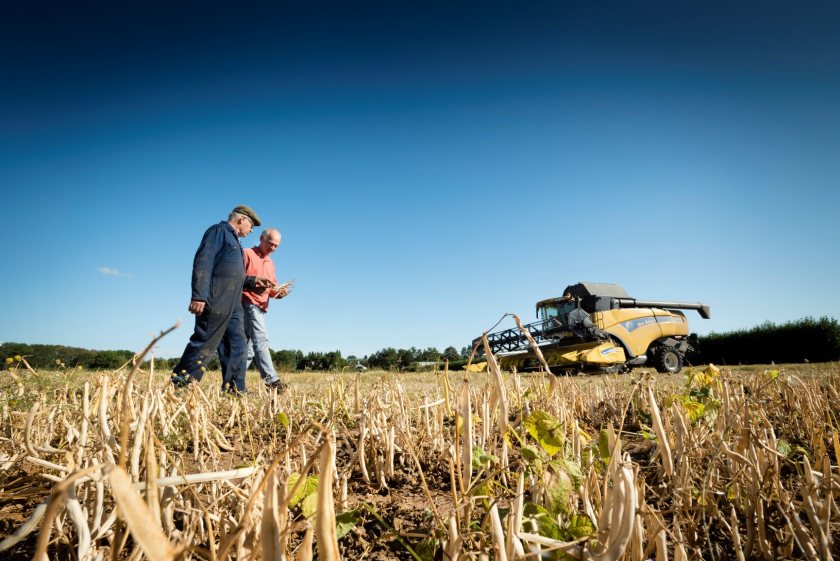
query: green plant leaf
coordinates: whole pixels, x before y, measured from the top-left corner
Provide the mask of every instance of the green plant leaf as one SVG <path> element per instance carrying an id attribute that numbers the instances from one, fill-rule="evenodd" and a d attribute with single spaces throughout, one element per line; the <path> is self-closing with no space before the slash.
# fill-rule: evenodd
<path id="1" fill-rule="evenodd" d="M 733 501 L 736 499 L 737 495 L 736 488 L 732 485 L 731 485 L 727 487 L 726 492 L 726 496 L 728 500 Z"/>
<path id="2" fill-rule="evenodd" d="M 607 430 L 603 429 L 599 431 L 598 442 L 598 452 L 601 459 L 604 463 L 609 463 L 610 459 L 609 443 L 609 439 Z"/>
<path id="3" fill-rule="evenodd" d="M 289 419 L 288 415 L 284 412 L 279 412 L 275 417 L 276 422 L 281 425 L 284 429 L 288 430 L 289 426 Z"/>
<path id="4" fill-rule="evenodd" d="M 489 508 L 491 498 L 495 496 L 494 489 L 494 482 L 490 479 L 486 479 L 472 488 L 470 494 L 471 496 L 479 499 L 483 503 L 486 508 Z"/>
<path id="5" fill-rule="evenodd" d="M 312 516 L 317 510 L 317 505 L 318 497 L 317 492 L 306 496 L 301 503 L 301 511 L 304 516 L 308 518 Z"/>
<path id="6" fill-rule="evenodd" d="M 571 517 L 567 530 L 572 539 L 578 539 L 590 536 L 595 534 L 595 528 L 588 516 L 580 514 L 573 514 Z"/>
<path id="7" fill-rule="evenodd" d="M 498 464 L 499 460 L 497 456 L 488 453 L 483 449 L 477 446 L 474 446 L 472 456 L 472 467 L 476 471 L 487 467 L 492 464 Z"/>
<path id="8" fill-rule="evenodd" d="M 552 461 L 552 469 L 546 471 L 544 478 L 546 509 L 552 514 L 559 514 L 557 513 L 569 514 L 571 509 L 570 502 L 574 487 L 572 479 L 568 472 L 563 469 L 559 468 Z"/>
<path id="9" fill-rule="evenodd" d="M 521 447 L 520 452 L 521 456 L 528 462 L 533 462 L 539 459 L 539 454 L 538 449 L 529 445 Z"/>
<path id="10" fill-rule="evenodd" d="M 776 448 L 778 452 L 786 457 L 789 457 L 793 451 L 793 448 L 789 442 L 784 439 L 778 439 L 777 441 Z"/>
<path id="11" fill-rule="evenodd" d="M 434 561 L 438 547 L 438 542 L 433 538 L 424 538 L 413 547 L 414 551 L 422 561 Z"/>
<path id="12" fill-rule="evenodd" d="M 308 476 L 289 501 L 289 507 L 292 508 L 296 506 L 305 498 L 310 495 L 317 493 L 318 485 L 318 476 Z M 300 478 L 300 473 L 292 473 L 287 483 L 287 489 L 291 490 Z"/>
<path id="13" fill-rule="evenodd" d="M 544 411 L 534 411 L 525 420 L 524 425 L 527 431 L 548 454 L 552 456 L 564 448 L 566 440 L 561 425 L 559 421 Z"/>
<path id="14" fill-rule="evenodd" d="M 695 422 L 702 418 L 705 412 L 705 405 L 688 399 L 683 400 L 683 405 L 689 418 L 693 422 Z"/>
<path id="15" fill-rule="evenodd" d="M 582 468 L 578 462 L 560 457 L 550 461 L 549 466 L 556 471 L 563 471 L 569 476 L 574 487 L 576 488 L 580 486 L 583 479 Z"/>
<path id="16" fill-rule="evenodd" d="M 357 526 L 361 519 L 357 510 L 349 510 L 351 511 L 344 512 L 336 516 L 336 529 L 337 539 L 340 539 L 348 533 L 356 526 Z"/>
<path id="17" fill-rule="evenodd" d="M 539 530 L 539 535 L 557 540 L 562 540 L 562 533 L 558 525 L 548 511 L 548 510 L 536 504 L 527 501 L 524 505 L 523 513 L 525 518 L 536 520 Z"/>

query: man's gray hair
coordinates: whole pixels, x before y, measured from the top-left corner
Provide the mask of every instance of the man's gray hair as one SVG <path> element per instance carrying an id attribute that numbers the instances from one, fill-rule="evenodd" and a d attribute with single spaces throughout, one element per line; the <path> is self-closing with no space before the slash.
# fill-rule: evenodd
<path id="1" fill-rule="evenodd" d="M 279 237 L 280 233 L 276 228 L 270 227 L 271 228 L 266 228 L 260 235 L 260 240 L 262 240 L 269 236 L 271 232 L 276 232 Z"/>
<path id="2" fill-rule="evenodd" d="M 229 222 L 241 217 L 246 218 L 250 218 L 243 214 L 235 212 L 231 212 L 229 215 L 227 220 L 229 221 Z"/>

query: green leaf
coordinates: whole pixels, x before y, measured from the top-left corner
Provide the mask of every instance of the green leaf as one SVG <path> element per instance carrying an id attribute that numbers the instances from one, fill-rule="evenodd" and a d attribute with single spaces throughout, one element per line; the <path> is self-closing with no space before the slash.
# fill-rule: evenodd
<path id="1" fill-rule="evenodd" d="M 520 453 L 524 459 L 528 462 L 533 462 L 539 460 L 539 451 L 534 447 L 529 445 L 525 445 L 520 449 Z"/>
<path id="2" fill-rule="evenodd" d="M 491 497 L 495 497 L 494 488 L 494 483 L 491 479 L 487 479 L 473 487 L 470 495 L 481 500 L 485 507 L 489 508 Z"/>
<path id="3" fill-rule="evenodd" d="M 288 415 L 284 412 L 279 412 L 275 417 L 276 422 L 281 425 L 284 429 L 289 430 L 289 419 Z"/>
<path id="4" fill-rule="evenodd" d="M 689 418 L 692 422 L 696 422 L 704 416 L 705 410 L 705 404 L 692 401 L 685 399 L 687 400 L 683 400 L 683 405 Z"/>
<path id="5" fill-rule="evenodd" d="M 766 373 L 769 378 L 769 379 L 774 380 L 779 377 L 780 371 L 775 369 L 773 370 L 766 371 Z"/>
<path id="6" fill-rule="evenodd" d="M 337 539 L 340 539 L 352 530 L 360 522 L 361 518 L 360 518 L 357 510 L 350 510 L 336 516 L 336 529 Z"/>
<path id="7" fill-rule="evenodd" d="M 546 508 L 552 514 L 562 513 L 565 514 L 570 514 L 570 502 L 574 487 L 571 476 L 564 469 L 559 469 L 552 464 L 553 468 L 546 472 L 544 482 L 545 486 Z"/>
<path id="8" fill-rule="evenodd" d="M 562 533 L 559 527 L 550 514 L 547 509 L 533 503 L 525 502 L 523 512 L 525 518 L 536 520 L 539 530 L 539 535 L 557 540 L 562 540 Z"/>
<path id="9" fill-rule="evenodd" d="M 609 463 L 610 459 L 609 440 L 608 433 L 606 429 L 602 429 L 599 433 L 598 440 L 598 452 L 601 458 L 604 463 Z"/>
<path id="10" fill-rule="evenodd" d="M 524 425 L 527 431 L 550 456 L 552 456 L 564 448 L 566 440 L 561 425 L 557 420 L 547 413 L 542 411 L 534 411 L 525 420 Z"/>
<path id="11" fill-rule="evenodd" d="M 576 488 L 581 485 L 583 478 L 582 469 L 579 463 L 565 458 L 559 457 L 549 463 L 549 466 L 556 471 L 563 471 L 570 477 L 573 485 Z"/>
<path id="12" fill-rule="evenodd" d="M 793 448 L 789 442 L 784 439 L 778 439 L 777 441 L 776 448 L 778 452 L 786 457 L 789 457 L 793 451 Z"/>
<path id="13" fill-rule="evenodd" d="M 474 445 L 472 455 L 472 468 L 477 471 L 490 465 L 499 463 L 499 459 L 494 455 L 488 453 L 483 449 Z"/>
<path id="14" fill-rule="evenodd" d="M 434 561 L 438 547 L 437 539 L 432 538 L 424 538 L 412 548 L 422 561 Z"/>
<path id="15" fill-rule="evenodd" d="M 318 488 L 318 476 L 308 476 L 289 501 L 289 507 L 292 508 L 298 505 L 306 497 L 316 493 Z M 287 483 L 287 489 L 291 490 L 300 478 L 300 473 L 292 473 Z"/>
<path id="16" fill-rule="evenodd" d="M 650 427 L 640 422 L 641 432 L 644 439 L 652 441 L 655 441 L 657 438 Z"/>
<path id="17" fill-rule="evenodd" d="M 312 516 L 317 510 L 317 505 L 318 497 L 317 492 L 306 496 L 301 503 L 301 511 L 304 516 L 308 518 Z"/>
<path id="18" fill-rule="evenodd" d="M 584 515 L 572 514 L 567 530 L 572 539 L 578 539 L 590 536 L 595 534 L 595 528 L 588 516 Z"/>

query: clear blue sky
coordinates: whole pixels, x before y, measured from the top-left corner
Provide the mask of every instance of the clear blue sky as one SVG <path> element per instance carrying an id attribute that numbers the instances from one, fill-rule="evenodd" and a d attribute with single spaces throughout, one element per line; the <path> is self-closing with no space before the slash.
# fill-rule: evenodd
<path id="1" fill-rule="evenodd" d="M 742 2 L 421 2 L 273 2 L 235 11 L 206 2 L 7 3 L 0 14 L 0 169 L 6 237 L 0 286 L 0 341 L 59 344 L 101 349 L 142 349 L 153 334 L 181 319 L 182 327 L 161 343 L 158 356 L 178 356 L 192 331 L 189 303 L 192 258 L 203 231 L 239 204 L 248 204 L 284 235 L 275 257 L 280 279 L 296 279 L 293 295 L 272 305 L 267 321 L 273 347 L 365 355 L 385 347 L 463 347 L 508 311 L 532 321 L 534 303 L 577 281 L 615 282 L 638 298 L 702 301 L 712 306 L 711 321 L 691 313 L 693 328 L 701 334 L 824 315 L 840 318 L 840 36 L 838 3 Z"/>

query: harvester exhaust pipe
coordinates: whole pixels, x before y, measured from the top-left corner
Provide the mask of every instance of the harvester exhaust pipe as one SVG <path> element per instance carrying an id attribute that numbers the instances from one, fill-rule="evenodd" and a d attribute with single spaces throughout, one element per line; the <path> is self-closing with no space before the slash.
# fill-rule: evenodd
<path id="1" fill-rule="evenodd" d="M 662 301 L 642 300 L 631 298 L 613 298 L 613 303 L 619 308 L 632 308 L 639 307 L 644 308 L 651 307 L 667 309 L 681 309 L 696 310 L 703 319 L 710 319 L 710 306 L 699 302 L 694 303 L 690 302 L 674 302 Z"/>

